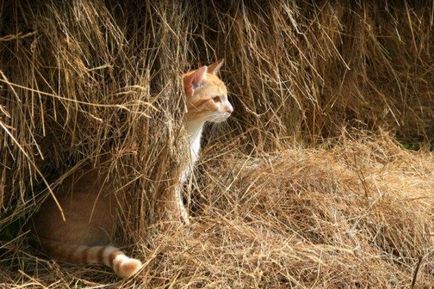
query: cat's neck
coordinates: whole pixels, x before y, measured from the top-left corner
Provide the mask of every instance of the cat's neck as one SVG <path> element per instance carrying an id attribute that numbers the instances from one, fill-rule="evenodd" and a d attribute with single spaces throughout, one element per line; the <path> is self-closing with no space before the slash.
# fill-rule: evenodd
<path id="1" fill-rule="evenodd" d="M 197 159 L 199 155 L 201 140 L 203 129 L 205 123 L 204 121 L 196 120 L 188 120 L 190 121 L 185 121 L 184 125 L 188 135 L 189 139 L 191 158 L 192 162 L 194 163 Z"/>

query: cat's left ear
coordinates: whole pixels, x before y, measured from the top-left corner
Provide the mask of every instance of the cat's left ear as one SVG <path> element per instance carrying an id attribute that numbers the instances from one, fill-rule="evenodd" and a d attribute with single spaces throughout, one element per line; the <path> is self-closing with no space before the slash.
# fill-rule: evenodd
<path id="1" fill-rule="evenodd" d="M 183 79 L 184 89 L 187 96 L 191 96 L 194 94 L 195 90 L 199 88 L 203 83 L 206 78 L 208 67 L 206 66 L 202 66 L 193 72 L 188 74 L 184 75 Z"/>
<path id="2" fill-rule="evenodd" d="M 217 61 L 212 64 L 208 66 L 208 73 L 210 73 L 216 75 L 218 73 L 224 62 L 224 59 L 220 59 L 222 60 Z"/>

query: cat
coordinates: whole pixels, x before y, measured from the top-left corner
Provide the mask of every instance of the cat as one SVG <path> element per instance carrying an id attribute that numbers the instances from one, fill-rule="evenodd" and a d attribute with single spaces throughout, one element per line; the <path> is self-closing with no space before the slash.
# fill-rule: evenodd
<path id="1" fill-rule="evenodd" d="M 120 278 L 129 278 L 138 272 L 142 266 L 142 262 L 137 259 L 131 258 L 119 249 L 110 245 L 116 229 L 117 219 L 118 202 L 113 193 L 115 189 L 106 182 L 108 175 L 94 169 L 80 175 L 73 175 L 64 182 L 56 192 L 57 200 L 62 208 L 65 219 L 62 219 L 60 211 L 52 197 L 44 202 L 32 221 L 33 226 L 32 230 L 42 247 L 51 257 L 73 263 L 99 264 L 109 266 Z M 227 97 L 227 88 L 217 74 L 224 61 L 220 61 L 186 73 L 182 77 L 182 81 L 187 107 L 183 122 L 190 144 L 190 158 L 186 166 L 182 168 L 177 188 L 165 197 L 167 206 L 166 211 L 178 217 L 185 223 L 189 223 L 187 210 L 184 205 L 181 192 L 182 184 L 188 177 L 194 164 L 198 160 L 203 127 L 206 122 L 223 122 L 233 113 L 233 108 Z"/>
<path id="2" fill-rule="evenodd" d="M 222 59 L 208 66 L 203 66 L 196 70 L 184 74 L 182 78 L 184 90 L 186 96 L 187 112 L 184 117 L 183 123 L 189 140 L 190 153 L 190 157 L 187 163 L 182 168 L 178 184 L 175 189 L 175 194 L 169 194 L 169 199 L 167 203 L 172 202 L 172 205 L 161 206 L 164 208 L 170 207 L 170 213 L 176 212 L 175 217 L 179 216 L 186 225 L 190 224 L 187 210 L 182 199 L 182 185 L 188 178 L 199 156 L 201 140 L 203 129 L 206 122 L 210 122 L 217 123 L 225 121 L 233 112 L 233 107 L 228 98 L 227 87 L 217 75 L 224 62 Z"/>

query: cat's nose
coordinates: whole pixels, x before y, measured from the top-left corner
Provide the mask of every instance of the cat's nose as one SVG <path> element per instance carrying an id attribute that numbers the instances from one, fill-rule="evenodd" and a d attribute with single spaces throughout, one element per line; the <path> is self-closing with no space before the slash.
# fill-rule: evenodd
<path id="1" fill-rule="evenodd" d="M 227 113 L 232 114 L 233 111 L 233 107 L 231 106 L 227 106 L 226 108 L 226 112 L 229 112 Z"/>

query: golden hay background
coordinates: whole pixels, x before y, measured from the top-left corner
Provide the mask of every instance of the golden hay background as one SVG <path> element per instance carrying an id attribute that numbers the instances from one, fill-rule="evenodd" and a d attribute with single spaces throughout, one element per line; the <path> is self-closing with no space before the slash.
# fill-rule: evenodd
<path id="1" fill-rule="evenodd" d="M 221 288 L 225 286 L 243 288 L 407 288 L 417 280 L 416 286 L 433 287 L 434 270 L 433 257 L 434 186 L 432 144 L 434 137 L 434 70 L 433 47 L 434 5 L 432 1 L 393 3 L 325 1 L 59 1 L 0 1 L 0 283 L 7 288 L 17 285 L 63 287 L 109 285 L 116 281 L 106 270 L 73 266 L 60 270 L 57 264 L 33 256 L 25 224 L 37 207 L 66 175 L 85 165 L 98 166 L 109 161 L 113 182 L 122 187 L 126 184 L 137 205 L 125 208 L 124 230 L 118 238 L 138 245 L 128 248 L 149 262 L 138 278 L 122 284 L 127 288 L 140 284 L 146 288 L 173 286 Z M 208 127 L 202 161 L 192 185 L 193 227 L 161 235 L 149 229 L 154 223 L 158 196 L 171 186 L 183 145 L 179 123 L 185 110 L 179 79 L 180 73 L 218 59 L 226 58 L 222 78 L 227 82 L 236 113 L 226 125 Z M 402 148 L 420 148 L 416 153 Z"/>

